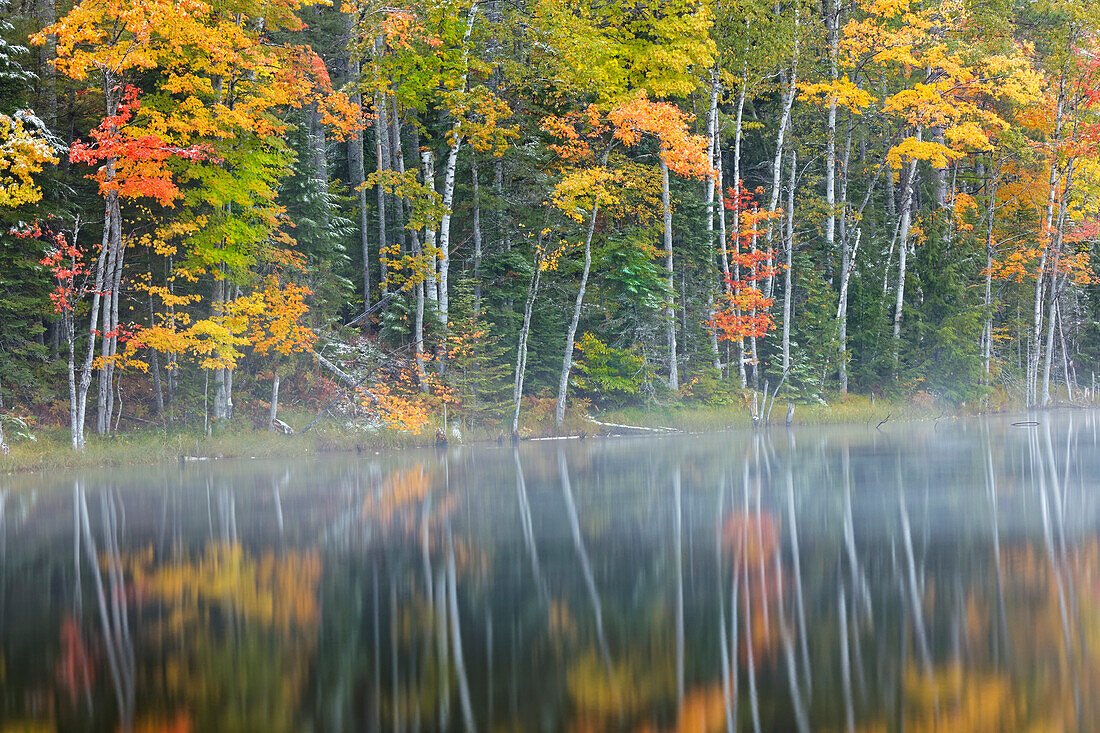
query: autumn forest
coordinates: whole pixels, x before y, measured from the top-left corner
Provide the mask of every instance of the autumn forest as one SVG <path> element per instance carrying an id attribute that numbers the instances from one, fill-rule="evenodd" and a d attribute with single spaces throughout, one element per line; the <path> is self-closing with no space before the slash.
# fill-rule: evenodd
<path id="1" fill-rule="evenodd" d="M 1100 234 L 1100 11 L 1090 0 L 708 0 L 631 3 L 582 0 L 348 0 L 343 5 L 317 0 L 3 0 L 0 17 L 0 428 L 64 427 L 75 450 L 90 436 L 171 424 L 216 433 L 234 428 L 302 430 L 313 416 L 363 429 L 434 430 L 444 420 L 520 436 L 537 420 L 553 431 L 582 416 L 629 407 L 725 406 L 762 420 L 768 403 L 831 404 L 853 394 L 960 405 L 1037 407 L 1094 400 L 1100 351 L 1093 251 Z"/>

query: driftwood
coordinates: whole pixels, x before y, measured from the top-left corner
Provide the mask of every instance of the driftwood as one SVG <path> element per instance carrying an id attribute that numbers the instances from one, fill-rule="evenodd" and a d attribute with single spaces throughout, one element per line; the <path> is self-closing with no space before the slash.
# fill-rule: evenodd
<path id="1" fill-rule="evenodd" d="M 295 433 L 293 428 L 281 419 L 275 418 L 271 422 L 274 431 L 279 432 L 285 435 L 294 435 Z"/>
<path id="2" fill-rule="evenodd" d="M 680 432 L 676 429 L 665 427 L 649 427 L 603 422 L 586 415 L 585 418 L 589 421 L 599 426 L 623 430 L 656 433 L 662 434 Z"/>

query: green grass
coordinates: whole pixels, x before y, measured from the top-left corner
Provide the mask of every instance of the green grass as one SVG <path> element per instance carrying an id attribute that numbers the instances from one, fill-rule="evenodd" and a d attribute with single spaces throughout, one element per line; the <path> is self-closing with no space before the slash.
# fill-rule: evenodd
<path id="1" fill-rule="evenodd" d="M 77 452 L 71 449 L 69 431 L 63 427 L 35 431 L 36 440 L 9 441 L 11 455 L 0 456 L 0 475 L 20 472 L 154 464 L 179 461 L 182 456 L 207 458 L 284 457 L 307 456 L 325 452 L 402 448 L 429 445 L 434 442 L 435 428 L 426 428 L 419 434 L 403 433 L 385 429 L 373 433 L 346 430 L 329 420 L 319 424 L 307 433 L 290 436 L 235 426 L 221 434 L 205 437 L 200 429 L 186 428 L 165 430 L 154 428 L 124 432 L 110 437 L 88 433 L 85 451 Z M 283 415 L 291 425 L 305 427 L 314 415 Z"/>
<path id="2" fill-rule="evenodd" d="M 68 429 L 56 428 L 36 430 L 36 441 L 20 440 L 11 442 L 11 455 L 0 457 L 0 475 L 21 472 L 155 464 L 180 461 L 181 456 L 224 458 L 303 457 L 326 452 L 395 449 L 434 445 L 436 429 L 442 426 L 442 417 L 416 434 L 384 429 L 374 432 L 350 430 L 327 417 L 306 434 L 290 436 L 236 426 L 221 434 L 207 437 L 195 428 L 137 430 L 106 437 L 89 433 L 85 450 L 81 454 L 70 449 Z M 582 408 L 570 409 L 561 430 L 557 430 L 549 403 L 527 410 L 521 418 L 521 433 L 526 437 L 604 433 L 607 429 L 585 419 L 585 411 L 604 422 L 646 427 L 664 427 L 689 432 L 699 432 L 751 428 L 749 410 L 742 404 L 719 406 L 695 405 L 622 409 L 600 413 Z M 934 403 L 903 399 L 875 400 L 863 395 L 850 395 L 842 401 L 836 396 L 829 404 L 797 405 L 794 416 L 795 425 L 854 424 L 877 424 L 887 418 L 892 422 L 925 420 L 971 413 L 971 408 L 954 409 Z M 498 425 L 464 427 L 461 443 L 492 442 L 509 430 Z M 282 415 L 288 423 L 300 429 L 312 421 L 315 413 L 287 411 Z M 783 427 L 788 406 L 780 399 L 772 411 L 770 426 Z"/>
<path id="3" fill-rule="evenodd" d="M 901 399 L 873 399 L 865 395 L 850 395 L 842 401 L 838 396 L 827 404 L 796 404 L 793 420 L 794 425 L 859 424 L 867 423 L 875 425 L 888 418 L 890 422 L 933 419 L 963 414 L 961 410 L 932 403 L 924 403 Z M 623 409 L 602 413 L 598 420 L 647 427 L 666 427 L 689 432 L 699 432 L 752 427 L 750 412 L 743 404 L 721 406 L 697 405 Z M 771 411 L 770 426 L 784 426 L 788 404 L 779 398 Z"/>

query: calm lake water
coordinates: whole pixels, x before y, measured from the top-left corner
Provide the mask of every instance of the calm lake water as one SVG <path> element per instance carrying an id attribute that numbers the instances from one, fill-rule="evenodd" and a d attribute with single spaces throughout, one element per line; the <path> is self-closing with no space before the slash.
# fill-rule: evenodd
<path id="1" fill-rule="evenodd" d="M 232 461 L 66 475 L 0 477 L 0 730 L 272 731 L 411 730 L 679 731 L 768 730 L 1075 730 L 1100 728 L 1100 414 L 1082 411 L 1037 415 L 1037 425 L 1012 425 L 1012 418 L 785 431 L 549 442 L 287 461 Z"/>

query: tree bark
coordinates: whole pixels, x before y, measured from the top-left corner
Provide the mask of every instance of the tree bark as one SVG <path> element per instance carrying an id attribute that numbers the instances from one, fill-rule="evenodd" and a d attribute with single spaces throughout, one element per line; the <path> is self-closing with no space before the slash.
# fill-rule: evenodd
<path id="1" fill-rule="evenodd" d="M 733 177 L 734 206 L 733 213 L 733 232 L 732 237 L 735 256 L 739 255 L 740 243 L 741 176 L 740 165 L 740 157 L 743 128 L 743 112 L 746 99 L 748 81 L 746 64 L 743 68 L 737 106 L 734 142 Z M 744 340 L 740 339 L 737 346 L 738 354 L 738 372 L 741 388 L 745 389 L 747 385 L 747 378 L 745 364 Z M 740 280 L 740 265 L 738 259 L 733 267 L 734 272 L 733 276 L 735 280 Z M 731 293 L 727 288 L 727 294 Z"/>
<path id="2" fill-rule="evenodd" d="M 910 161 L 904 184 L 902 207 L 899 222 L 899 278 L 896 291 L 896 299 L 893 323 L 893 347 L 892 351 L 894 378 L 898 376 L 900 336 L 901 331 L 904 297 L 909 233 L 912 209 L 914 185 L 917 167 L 917 159 Z M 922 129 L 918 128 L 916 137 L 919 143 L 922 137 Z"/>
<path id="3" fill-rule="evenodd" d="M 478 177 L 479 172 L 476 157 L 471 160 L 471 172 L 473 200 L 472 225 L 473 230 L 474 250 L 473 274 L 474 280 L 474 318 L 480 316 L 481 308 L 482 288 L 481 275 L 482 247 L 482 235 L 480 217 L 480 193 Z"/>
<path id="4" fill-rule="evenodd" d="M 280 377 L 276 371 L 272 384 L 272 393 L 269 412 L 268 429 L 270 433 L 275 431 L 275 422 L 277 418 Z"/>
<path id="5" fill-rule="evenodd" d="M 534 304 L 537 297 L 541 273 L 541 246 L 543 237 L 540 231 L 538 243 L 533 261 L 533 267 L 525 303 L 524 314 L 517 351 L 516 365 L 514 377 L 513 400 L 514 406 L 512 424 L 512 436 L 517 435 L 519 418 L 527 358 L 527 347 Z"/>
<path id="6" fill-rule="evenodd" d="M 1046 267 L 1050 248 L 1049 244 L 1042 248 L 1033 307 L 1033 326 L 1029 345 L 1026 396 L 1026 402 L 1030 407 L 1038 402 L 1038 371 L 1041 349 L 1041 338 L 1043 318 L 1043 307 L 1044 285 L 1046 278 Z M 1054 214 L 1059 176 L 1058 161 L 1057 157 L 1051 157 L 1047 207 L 1045 219 L 1044 238 L 1050 239 L 1054 220 Z M 1054 140 L 1061 140 L 1064 106 L 1064 79 L 1059 81 L 1059 90 L 1056 106 Z"/>
<path id="7" fill-rule="evenodd" d="M 429 224 L 425 229 L 425 251 L 427 262 L 425 281 L 426 298 L 433 303 L 437 303 L 439 299 L 436 274 L 438 265 L 437 229 Z M 435 154 L 429 147 L 425 146 L 421 152 L 421 166 L 424 183 L 434 194 L 436 190 L 435 179 Z"/>
<path id="8" fill-rule="evenodd" d="M 591 246 L 598 210 L 598 201 L 594 201 L 585 241 L 584 254 L 584 264 L 578 292 L 576 297 L 571 321 L 567 331 L 565 349 L 557 399 L 555 417 L 557 427 L 561 427 L 565 416 L 568 387 L 568 382 L 571 370 L 575 335 L 579 320 L 591 264 Z"/>
<path id="9" fill-rule="evenodd" d="M 356 195 L 359 217 L 360 250 L 362 257 L 362 292 L 365 310 L 369 310 L 371 303 L 371 281 L 368 224 L 367 192 L 365 185 L 365 155 L 363 130 L 357 129 L 349 136 L 348 149 L 349 181 Z M 363 102 L 359 87 L 361 72 L 361 65 L 357 53 L 351 51 L 348 60 L 348 74 L 350 85 L 350 101 L 361 109 Z M 355 31 L 355 14 L 349 13 L 346 17 L 348 25 L 348 38 L 353 38 Z"/>
<path id="10" fill-rule="evenodd" d="M 786 232 L 784 244 L 785 258 L 782 344 L 782 373 L 785 378 L 788 374 L 790 369 L 790 336 L 792 293 L 792 267 L 793 259 L 795 191 L 797 176 L 797 150 L 791 149 L 790 176 L 788 193 L 786 219 Z"/>
<path id="11" fill-rule="evenodd" d="M 662 198 L 663 232 L 666 261 L 666 269 L 669 289 L 666 319 L 666 331 L 668 346 L 668 358 L 669 370 L 668 385 L 670 390 L 674 392 L 678 390 L 679 384 L 676 333 L 675 304 L 675 291 L 673 257 L 672 217 L 668 166 L 662 154 L 660 161 L 662 181 Z"/>

